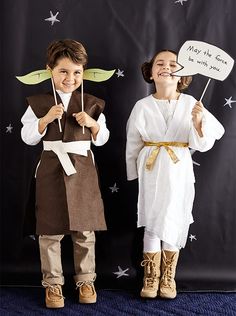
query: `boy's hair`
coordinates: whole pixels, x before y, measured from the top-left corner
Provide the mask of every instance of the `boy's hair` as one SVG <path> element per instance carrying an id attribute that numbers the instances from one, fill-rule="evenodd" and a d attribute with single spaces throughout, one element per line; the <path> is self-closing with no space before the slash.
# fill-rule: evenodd
<path id="1" fill-rule="evenodd" d="M 158 54 L 162 52 L 170 52 L 176 55 L 177 57 L 177 53 L 175 51 L 168 49 L 164 49 L 162 50 L 157 52 L 149 62 L 146 62 L 142 64 L 141 69 L 144 80 L 148 83 L 153 83 L 153 79 L 150 79 L 152 75 L 151 73 L 152 71 L 152 67 L 155 59 Z M 187 89 L 190 84 L 192 80 L 192 77 L 190 76 L 182 76 L 184 77 L 180 77 L 180 82 L 178 82 L 177 87 L 177 92 L 181 92 L 186 89 Z"/>
<path id="2" fill-rule="evenodd" d="M 74 40 L 70 39 L 65 39 L 63 40 L 57 40 L 50 43 L 47 49 L 47 66 L 48 66 L 52 69 L 56 66 L 59 60 L 63 58 L 68 58 L 74 63 L 83 65 L 83 68 L 87 68 L 86 67 L 88 61 L 88 57 L 85 49 L 83 45 L 80 43 Z"/>

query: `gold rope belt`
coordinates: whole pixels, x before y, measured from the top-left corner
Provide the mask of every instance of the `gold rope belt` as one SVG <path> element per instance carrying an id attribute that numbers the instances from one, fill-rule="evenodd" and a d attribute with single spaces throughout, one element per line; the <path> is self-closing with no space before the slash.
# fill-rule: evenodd
<path id="1" fill-rule="evenodd" d="M 144 145 L 147 146 L 152 146 L 156 147 L 151 153 L 146 162 L 146 168 L 149 170 L 151 170 L 159 153 L 160 149 L 162 146 L 165 148 L 173 162 L 176 163 L 180 160 L 178 158 L 172 149 L 168 146 L 181 147 L 188 147 L 188 143 L 180 142 L 144 142 Z"/>

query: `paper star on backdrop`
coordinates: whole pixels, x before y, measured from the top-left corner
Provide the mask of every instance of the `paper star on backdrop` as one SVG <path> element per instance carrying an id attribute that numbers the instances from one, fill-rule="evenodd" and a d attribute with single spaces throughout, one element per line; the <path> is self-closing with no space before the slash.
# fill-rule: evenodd
<path id="1" fill-rule="evenodd" d="M 58 11 L 54 16 L 51 10 L 50 13 L 50 17 L 45 19 L 45 21 L 47 21 L 51 22 L 51 26 L 53 26 L 55 22 L 59 22 L 61 21 L 56 18 L 59 13 Z"/>
<path id="2" fill-rule="evenodd" d="M 178 0 L 174 2 L 177 3 L 181 3 L 179 4 L 183 5 L 183 2 L 187 2 L 189 0 Z"/>
<path id="3" fill-rule="evenodd" d="M 189 238 L 192 243 L 193 240 L 197 240 L 196 235 L 194 235 L 190 234 Z"/>
<path id="4" fill-rule="evenodd" d="M 119 278 L 123 276 L 129 276 L 129 274 L 125 273 L 130 269 L 128 268 L 124 270 L 123 271 L 119 265 L 118 268 L 119 271 L 115 272 L 112 273 L 117 275 L 116 279 L 117 278 Z"/>
<path id="5" fill-rule="evenodd" d="M 231 97 L 227 99 L 226 97 L 225 99 L 226 103 L 222 106 L 224 106 L 228 105 L 231 109 L 232 108 L 231 104 L 236 102 L 236 100 L 232 100 L 232 95 Z"/>
<path id="6" fill-rule="evenodd" d="M 115 182 L 114 185 L 111 187 L 108 188 L 111 189 L 111 193 L 118 192 L 119 188 L 117 186 Z"/>
<path id="7" fill-rule="evenodd" d="M 6 133 L 12 133 L 13 127 L 11 124 L 11 122 L 6 128 Z"/>
<path id="8" fill-rule="evenodd" d="M 35 241 L 36 240 L 35 235 L 29 235 L 29 238 Z"/>
<path id="9" fill-rule="evenodd" d="M 117 77 L 119 78 L 120 77 L 124 77 L 124 70 L 117 69 L 119 70 L 116 72 Z"/>

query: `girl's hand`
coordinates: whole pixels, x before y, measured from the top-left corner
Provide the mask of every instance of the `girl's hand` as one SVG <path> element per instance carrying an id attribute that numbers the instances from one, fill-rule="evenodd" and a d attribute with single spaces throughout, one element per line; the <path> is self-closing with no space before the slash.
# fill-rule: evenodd
<path id="1" fill-rule="evenodd" d="M 91 117 L 85 112 L 77 112 L 79 113 L 75 113 L 71 114 L 73 115 L 80 126 L 85 126 L 91 129 L 91 130 L 94 140 L 96 140 L 96 137 L 98 132 L 100 128 L 100 127 L 96 120 L 95 120 Z"/>
<path id="2" fill-rule="evenodd" d="M 201 101 L 197 101 L 192 110 L 192 116 L 193 124 L 198 133 L 200 137 L 203 137 L 203 134 L 201 129 L 202 125 L 203 112 L 204 108 L 204 107 Z"/>
<path id="3" fill-rule="evenodd" d="M 43 133 L 47 126 L 49 124 L 55 120 L 56 119 L 61 119 L 64 111 L 64 108 L 61 102 L 60 104 L 52 106 L 46 115 L 39 120 L 39 125 L 38 130 L 39 128 L 39 133 Z"/>

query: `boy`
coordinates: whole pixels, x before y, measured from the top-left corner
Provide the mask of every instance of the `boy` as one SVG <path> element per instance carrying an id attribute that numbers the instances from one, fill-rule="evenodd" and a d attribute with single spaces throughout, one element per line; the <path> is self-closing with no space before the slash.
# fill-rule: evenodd
<path id="1" fill-rule="evenodd" d="M 41 269 L 43 277 L 42 284 L 46 289 L 46 296 L 45 300 L 47 308 L 59 308 L 64 307 L 64 298 L 62 292 L 64 281 L 61 260 L 61 241 L 65 234 L 70 234 L 73 244 L 75 274 L 74 278 L 79 294 L 79 303 L 95 303 L 97 295 L 94 286 L 94 281 L 96 277 L 95 268 L 95 230 L 106 230 L 103 206 L 93 154 L 90 148 L 91 143 L 97 146 L 101 146 L 107 142 L 109 135 L 103 110 L 105 105 L 104 101 L 88 94 L 82 95 L 76 91 L 82 83 L 84 70 L 88 60 L 86 51 L 82 44 L 74 40 L 67 39 L 53 42 L 47 48 L 47 67 L 51 72 L 59 104 L 55 104 L 53 94 L 49 93 L 32 96 L 27 98 L 29 106 L 22 118 L 22 140 L 29 145 L 35 145 L 43 140 L 43 150 L 36 174 L 36 232 L 39 236 L 39 242 Z M 62 129 L 61 133 L 59 129 L 59 119 Z M 82 111 L 82 98 L 84 105 L 84 111 Z"/>

